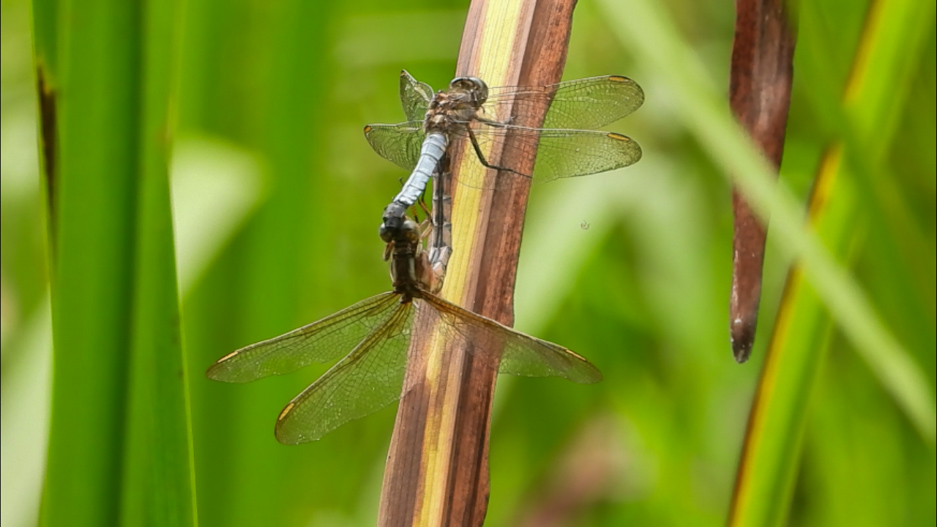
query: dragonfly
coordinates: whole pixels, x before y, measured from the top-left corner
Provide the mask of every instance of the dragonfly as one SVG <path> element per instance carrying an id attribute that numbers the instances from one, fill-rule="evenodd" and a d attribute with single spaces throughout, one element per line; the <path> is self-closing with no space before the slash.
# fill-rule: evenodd
<path id="1" fill-rule="evenodd" d="M 641 106 L 645 97 L 639 85 L 627 77 L 612 75 L 574 80 L 540 87 L 506 87 L 490 88 L 478 77 L 460 77 L 451 81 L 447 89 L 435 92 L 428 84 L 418 81 L 405 70 L 400 75 L 400 98 L 407 121 L 396 124 L 371 124 L 364 128 L 366 139 L 380 156 L 412 172 L 393 202 L 406 208 L 412 206 L 423 192 L 442 156 L 457 138 L 467 138 L 473 149 L 477 160 L 485 167 L 504 171 L 513 177 L 499 177 L 493 183 L 463 175 L 458 182 L 469 187 L 498 189 L 513 186 L 519 178 L 539 182 L 598 173 L 635 164 L 643 153 L 636 142 L 621 134 L 590 130 L 605 126 L 630 114 Z M 481 147 L 488 144 L 501 147 L 500 166 L 489 163 Z M 548 108 L 541 129 L 513 124 L 520 122 L 533 122 L 531 116 L 541 115 Z M 532 172 L 522 167 L 535 156 Z"/>
<path id="2" fill-rule="evenodd" d="M 433 205 L 431 213 L 423 207 L 427 215 L 427 221 L 433 237 L 429 250 L 429 258 L 436 266 L 436 270 L 441 270 L 440 279 L 444 278 L 446 265 L 452 253 L 451 242 L 451 223 L 447 220 L 451 212 L 451 196 L 447 188 L 452 180 L 448 158 L 448 154 L 444 153 L 435 170 L 432 174 L 432 178 L 435 182 L 433 190 Z M 379 231 L 382 239 L 388 243 L 396 236 L 407 218 L 408 205 L 395 199 L 383 210 L 382 221 Z"/>
<path id="3" fill-rule="evenodd" d="M 393 289 L 366 299 L 322 319 L 277 337 L 247 346 L 222 357 L 207 370 L 207 377 L 214 380 L 239 383 L 274 375 L 288 374 L 312 363 L 338 362 L 287 404 L 278 416 L 274 435 L 283 444 L 296 444 L 313 441 L 349 421 L 366 416 L 396 401 L 425 371 L 420 364 L 408 364 L 408 350 L 411 340 L 436 333 L 450 345 L 461 347 L 498 372 L 523 376 L 557 376 L 579 383 L 599 382 L 601 373 L 583 357 L 561 346 L 529 336 L 442 299 L 437 294 L 441 286 L 437 271 L 422 247 L 423 229 L 411 218 L 404 218 L 401 225 L 389 231 L 381 230 L 382 238 L 390 239 L 385 248 L 385 260 L 389 260 Z"/>

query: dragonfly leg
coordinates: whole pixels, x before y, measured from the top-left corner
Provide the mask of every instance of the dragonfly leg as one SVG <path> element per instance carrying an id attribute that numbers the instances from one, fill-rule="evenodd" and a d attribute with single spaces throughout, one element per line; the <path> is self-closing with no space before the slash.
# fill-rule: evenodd
<path id="1" fill-rule="evenodd" d="M 393 251 L 394 246 L 394 242 L 392 241 L 385 245 L 385 248 L 383 256 L 383 260 L 388 262 L 390 258 Z"/>
<path id="2" fill-rule="evenodd" d="M 468 133 L 472 146 L 480 163 L 484 166 L 491 169 L 511 172 L 524 177 L 530 177 L 511 168 L 494 165 L 489 163 L 482 152 L 480 146 L 474 133 L 469 127 L 468 129 Z"/>
<path id="3" fill-rule="evenodd" d="M 421 222 L 419 227 L 421 232 L 420 236 L 421 240 L 427 239 L 434 229 L 431 217 L 427 217 Z"/>
<path id="4" fill-rule="evenodd" d="M 473 118 L 478 121 L 486 124 L 490 126 L 498 128 L 502 128 L 513 123 L 516 117 L 511 116 L 507 121 L 503 122 L 478 116 L 477 115 Z"/>
<path id="5" fill-rule="evenodd" d="M 420 198 L 417 203 L 422 210 L 426 216 L 427 219 L 431 218 L 432 214 L 426 205 L 424 198 L 424 194 L 421 194 Z"/>

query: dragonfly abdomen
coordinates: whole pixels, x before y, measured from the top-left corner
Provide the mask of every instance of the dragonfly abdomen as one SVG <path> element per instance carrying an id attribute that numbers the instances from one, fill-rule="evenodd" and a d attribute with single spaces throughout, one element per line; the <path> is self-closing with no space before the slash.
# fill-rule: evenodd
<path id="1" fill-rule="evenodd" d="M 448 137 L 444 134 L 432 132 L 425 137 L 417 163 L 402 189 L 393 200 L 408 207 L 414 204 L 425 189 L 428 182 L 446 151 L 448 144 Z"/>

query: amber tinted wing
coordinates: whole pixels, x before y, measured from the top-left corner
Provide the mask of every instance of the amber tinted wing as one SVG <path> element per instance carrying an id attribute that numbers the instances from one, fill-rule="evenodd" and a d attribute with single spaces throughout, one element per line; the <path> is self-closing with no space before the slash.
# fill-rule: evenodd
<path id="1" fill-rule="evenodd" d="M 344 355 L 376 328 L 385 324 L 399 302 L 400 295 L 389 292 L 371 297 L 318 321 L 274 338 L 256 343 L 233 352 L 220 359 L 209 368 L 206 374 L 210 379 L 228 382 L 247 382 L 271 375 L 286 374 L 313 363 L 324 363 L 333 361 Z"/>
<path id="2" fill-rule="evenodd" d="M 285 444 L 296 444 L 316 440 L 348 421 L 366 416 L 386 406 L 399 398 L 406 369 L 408 345 L 414 310 L 411 303 L 403 304 L 398 303 L 383 323 L 372 331 L 346 356 L 290 402 L 281 413 L 277 421 L 275 432 L 278 440 Z"/>
<path id="3" fill-rule="evenodd" d="M 445 338 L 451 345 L 462 346 L 478 358 L 497 366 L 499 372 L 513 375 L 542 377 L 547 376 L 561 377 L 579 383 L 593 383 L 601 380 L 601 373 L 583 357 L 559 345 L 529 336 L 492 320 L 468 311 L 456 305 L 428 293 L 424 293 L 424 298 L 413 301 L 420 309 L 431 308 L 439 318 L 438 330 L 444 332 Z"/>
<path id="4" fill-rule="evenodd" d="M 412 334 L 428 339 L 431 331 L 439 331 L 445 342 L 464 348 L 502 373 L 526 376 L 557 376 L 581 383 L 598 382 L 601 378 L 599 371 L 582 357 L 561 346 L 529 336 L 470 312 L 425 292 L 424 297 L 407 304 L 401 304 L 350 353 L 288 404 L 277 421 L 276 436 L 281 443 L 294 444 L 316 440 L 348 421 L 366 416 L 396 401 L 401 395 L 408 368 L 421 368 L 422 364 L 408 365 L 407 350 Z M 414 316 L 422 322 L 420 328 L 414 329 Z"/>

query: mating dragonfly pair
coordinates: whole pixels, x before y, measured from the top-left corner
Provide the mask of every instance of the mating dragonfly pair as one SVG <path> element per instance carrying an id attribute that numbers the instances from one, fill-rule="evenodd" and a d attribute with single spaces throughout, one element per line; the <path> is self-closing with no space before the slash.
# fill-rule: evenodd
<path id="1" fill-rule="evenodd" d="M 417 378 L 420 365 L 407 363 L 407 350 L 412 337 L 436 331 L 452 346 L 461 346 L 497 372 L 526 376 L 559 376 L 581 384 L 600 381 L 601 373 L 585 359 L 564 347 L 520 333 L 495 321 L 466 310 L 437 296 L 446 262 L 430 257 L 422 246 L 423 234 L 419 225 L 405 213 L 419 199 L 453 142 L 464 139 L 471 146 L 479 164 L 499 172 L 495 179 L 461 178 L 455 183 L 478 188 L 503 189 L 526 179 L 537 182 L 596 173 L 635 164 L 642 156 L 638 144 L 621 134 L 588 130 L 605 126 L 635 111 L 644 101 L 639 85 L 622 76 L 595 77 L 539 87 L 489 88 L 479 78 L 467 77 L 454 79 L 447 90 L 436 92 L 404 71 L 401 75 L 400 96 L 407 122 L 394 125 L 370 125 L 364 128 L 366 138 L 377 153 L 412 173 L 384 213 L 380 236 L 387 245 L 384 258 L 390 260 L 393 290 L 366 299 L 323 319 L 280 336 L 239 349 L 219 359 L 207 372 L 208 378 L 229 382 L 246 382 L 271 375 L 286 374 L 313 363 L 338 362 L 288 404 L 278 417 L 275 432 L 280 443 L 295 444 L 315 440 L 350 420 L 366 416 L 397 400 L 405 389 L 403 380 Z M 498 164 L 490 163 L 483 151 L 488 145 L 501 149 Z M 548 108 L 541 128 L 521 126 L 542 113 Z M 525 170 L 523 164 L 536 156 L 532 171 Z M 437 229 L 446 219 L 435 217 Z"/>

